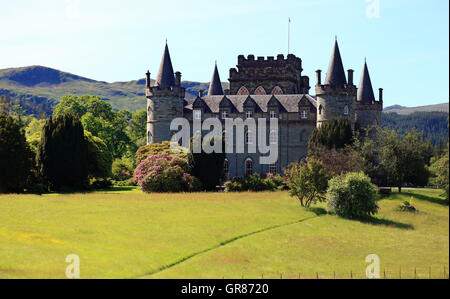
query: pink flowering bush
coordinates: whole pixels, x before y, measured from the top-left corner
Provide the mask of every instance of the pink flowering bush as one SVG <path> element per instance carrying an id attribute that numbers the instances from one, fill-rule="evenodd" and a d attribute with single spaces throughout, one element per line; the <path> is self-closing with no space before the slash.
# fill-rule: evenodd
<path id="1" fill-rule="evenodd" d="M 140 163 L 135 170 L 134 177 L 135 182 L 140 185 L 142 190 L 147 193 L 152 192 L 186 192 L 201 191 L 201 184 L 198 179 L 188 174 L 188 161 L 184 158 L 170 155 L 165 153 L 150 156 Z"/>

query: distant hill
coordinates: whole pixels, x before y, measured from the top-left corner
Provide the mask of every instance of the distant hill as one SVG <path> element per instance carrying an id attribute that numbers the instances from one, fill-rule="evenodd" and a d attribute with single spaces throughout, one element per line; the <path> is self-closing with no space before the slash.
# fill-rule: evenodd
<path id="1" fill-rule="evenodd" d="M 448 139 L 449 133 L 447 121 L 449 114 L 445 112 L 416 112 L 406 115 L 402 115 L 395 113 L 383 113 L 382 118 L 382 127 L 387 128 L 394 129 L 404 136 L 409 130 L 413 129 L 424 133 L 426 139 L 431 141 L 435 145 L 439 143 L 440 140 L 445 143 Z"/>
<path id="2" fill-rule="evenodd" d="M 384 109 L 384 112 L 391 112 L 396 113 L 400 115 L 408 115 L 417 112 L 440 112 L 449 113 L 449 102 L 441 104 L 424 106 L 416 107 L 406 107 L 398 105 L 391 106 Z"/>
<path id="3" fill-rule="evenodd" d="M 97 81 L 61 71 L 41 66 L 32 66 L 28 67 L 4 69 L 0 70 L 0 95 L 9 94 L 11 99 L 22 106 L 28 114 L 39 114 L 45 111 L 49 116 L 52 112 L 53 108 L 59 101 L 61 97 L 67 94 L 80 95 L 96 95 L 106 101 L 110 102 L 114 109 L 120 110 L 125 109 L 131 111 L 146 109 L 145 92 L 145 79 L 141 79 L 125 82 L 119 82 L 109 83 L 101 81 Z M 204 83 L 185 81 L 181 83 L 186 89 L 186 99 L 192 99 L 196 97 L 200 89 L 207 90 L 209 87 L 209 83 Z M 228 85 L 224 82 L 224 89 Z"/>

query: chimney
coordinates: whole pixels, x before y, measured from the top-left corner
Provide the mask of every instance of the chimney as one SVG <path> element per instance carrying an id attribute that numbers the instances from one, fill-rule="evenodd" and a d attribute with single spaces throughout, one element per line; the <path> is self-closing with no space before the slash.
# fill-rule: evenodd
<path id="1" fill-rule="evenodd" d="M 150 88 L 151 82 L 150 78 L 150 74 L 149 69 L 146 74 L 146 87 L 149 88 Z"/>
<path id="2" fill-rule="evenodd" d="M 350 69 L 348 71 L 348 85 L 350 86 L 354 85 L 353 79 L 354 77 L 354 70 Z"/>
<path id="3" fill-rule="evenodd" d="M 321 70 L 317 70 L 316 73 L 317 76 L 316 77 L 317 85 L 321 85 L 321 72 L 322 72 Z"/>
<path id="4" fill-rule="evenodd" d="M 175 86 L 179 87 L 180 85 L 181 87 L 181 72 L 176 72 L 175 75 L 176 79 L 175 82 Z"/>
<path id="5" fill-rule="evenodd" d="M 383 88 L 379 88 L 379 101 L 382 102 L 383 102 Z"/>

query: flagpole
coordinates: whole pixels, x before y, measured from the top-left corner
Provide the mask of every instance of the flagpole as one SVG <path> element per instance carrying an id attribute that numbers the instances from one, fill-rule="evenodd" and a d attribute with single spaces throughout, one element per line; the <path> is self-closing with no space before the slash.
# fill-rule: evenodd
<path id="1" fill-rule="evenodd" d="M 288 56 L 290 53 L 290 28 L 291 20 L 289 16 L 288 25 Z"/>

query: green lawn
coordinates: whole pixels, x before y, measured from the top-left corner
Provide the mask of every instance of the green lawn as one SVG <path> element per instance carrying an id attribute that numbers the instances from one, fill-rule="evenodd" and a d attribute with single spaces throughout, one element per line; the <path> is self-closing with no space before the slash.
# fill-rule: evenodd
<path id="1" fill-rule="evenodd" d="M 262 278 L 297 278 L 316 277 L 318 272 L 320 278 L 345 277 L 362 278 L 367 266 L 365 259 L 368 254 L 380 255 L 382 271 L 386 269 L 386 277 L 397 278 L 402 268 L 402 278 L 413 277 L 415 267 L 419 277 L 428 278 L 430 269 L 433 278 L 443 278 L 449 267 L 449 208 L 439 196 L 440 191 L 407 191 L 403 194 L 396 193 L 380 202 L 381 210 L 377 218 L 368 223 L 346 220 L 329 215 L 321 215 L 321 204 L 312 211 L 304 209 L 285 192 L 269 193 L 214 194 L 210 193 L 182 194 L 143 194 L 139 190 L 123 188 L 107 192 L 68 195 L 52 194 L 42 196 L 24 195 L 0 195 L 0 278 L 64 278 L 67 265 L 65 259 L 68 254 L 77 254 L 81 260 L 81 278 Z M 414 196 L 413 204 L 421 211 L 417 214 L 398 212 L 397 206 Z"/>

